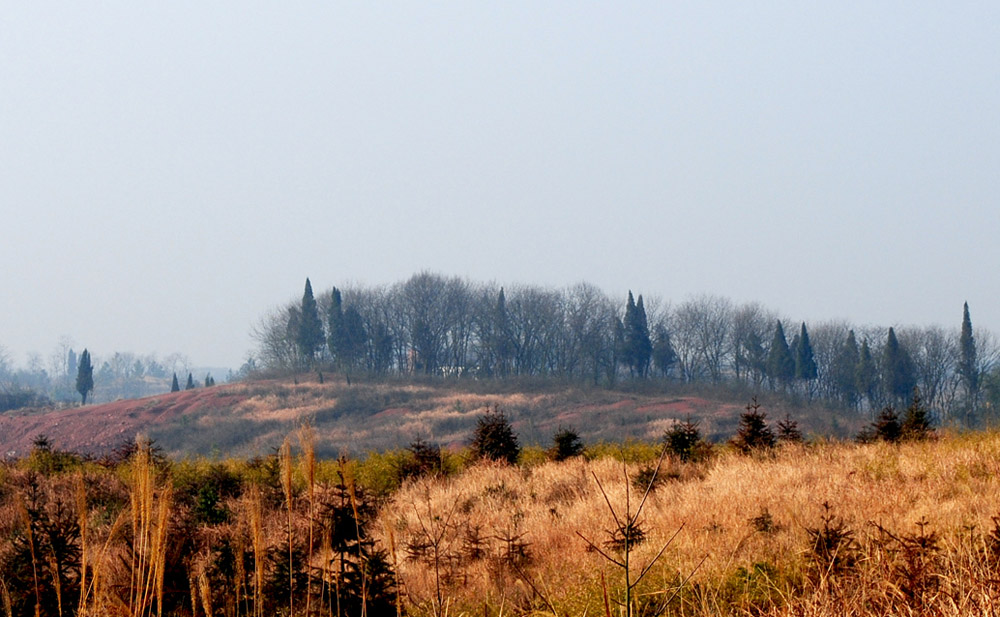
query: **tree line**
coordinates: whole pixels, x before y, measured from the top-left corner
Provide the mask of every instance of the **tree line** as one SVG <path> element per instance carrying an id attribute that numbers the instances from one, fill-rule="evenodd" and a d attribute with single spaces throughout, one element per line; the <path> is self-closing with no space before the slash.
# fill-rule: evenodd
<path id="1" fill-rule="evenodd" d="M 625 380 L 669 380 L 673 382 L 744 385 L 754 390 L 768 389 L 831 402 L 858 411 L 877 410 L 889 404 L 905 407 L 917 388 L 923 401 L 941 417 L 973 424 L 990 416 L 997 395 L 999 346 L 990 331 L 973 330 L 967 304 L 958 330 L 939 327 L 861 327 L 842 320 L 811 324 L 789 320 L 755 302 L 736 304 L 720 296 L 702 295 L 676 304 L 630 292 L 618 300 L 586 282 L 559 290 L 530 285 L 501 286 L 423 272 L 395 285 L 336 287 L 316 295 L 308 278 L 301 299 L 289 302 L 265 315 L 251 331 L 258 346 L 250 364 L 276 370 L 332 369 L 350 376 L 418 375 L 488 379 L 547 376 L 611 387 Z"/>

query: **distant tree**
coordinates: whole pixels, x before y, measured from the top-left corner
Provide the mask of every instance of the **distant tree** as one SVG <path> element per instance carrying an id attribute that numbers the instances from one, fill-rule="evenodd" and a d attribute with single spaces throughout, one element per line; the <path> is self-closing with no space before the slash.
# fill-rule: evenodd
<path id="1" fill-rule="evenodd" d="M 176 392 L 180 391 L 179 382 L 175 371 L 173 374 L 171 389 L 171 392 Z"/>
<path id="2" fill-rule="evenodd" d="M 624 338 L 622 354 L 622 361 L 629 368 L 630 376 L 644 377 L 647 375 L 653 348 L 649 333 L 647 317 L 645 312 L 643 300 L 641 295 L 636 303 L 630 290 L 627 299 L 625 316 L 623 321 L 624 333 Z"/>
<path id="3" fill-rule="evenodd" d="M 661 374 L 665 376 L 669 375 L 678 361 L 677 354 L 672 345 L 669 334 L 665 327 L 662 324 L 656 328 L 656 339 L 653 345 L 652 354 L 652 360 L 655 367 Z"/>
<path id="4" fill-rule="evenodd" d="M 340 291 L 337 287 L 333 287 L 330 298 L 330 302 L 327 309 L 327 343 L 330 354 L 336 364 L 339 360 L 340 350 L 342 343 L 344 326 L 343 321 L 343 306 L 342 295 Z"/>
<path id="5" fill-rule="evenodd" d="M 194 382 L 192 373 L 189 373 L 187 380 L 187 382 L 185 388 L 187 390 L 193 389 L 196 387 Z"/>
<path id="6" fill-rule="evenodd" d="M 375 324 L 372 336 L 372 368 L 376 374 L 381 375 L 389 371 L 392 365 L 393 347 L 394 341 L 391 332 L 384 322 L 379 321 Z"/>
<path id="7" fill-rule="evenodd" d="M 817 375 L 817 367 L 814 356 L 813 350 L 805 324 L 803 321 L 795 352 L 795 378 L 808 381 L 816 379 Z"/>
<path id="8" fill-rule="evenodd" d="M 552 459 L 556 461 L 561 461 L 581 455 L 584 449 L 584 445 L 577 432 L 571 428 L 561 428 L 553 435 L 553 444 L 549 453 Z"/>
<path id="9" fill-rule="evenodd" d="M 67 370 L 66 375 L 69 376 L 75 375 L 78 371 L 78 357 L 73 349 L 69 349 L 67 355 Z"/>
<path id="10" fill-rule="evenodd" d="M 86 404 L 88 394 L 94 390 L 94 385 L 93 368 L 89 352 L 86 348 L 81 354 L 79 358 L 76 380 L 76 391 L 82 395 L 82 405 Z"/>
<path id="11" fill-rule="evenodd" d="M 858 392 L 855 374 L 860 354 L 854 331 L 849 329 L 847 336 L 834 357 L 831 366 L 831 380 L 834 390 L 841 401 L 852 407 L 857 406 Z"/>
<path id="12" fill-rule="evenodd" d="M 893 401 L 905 401 L 916 386 L 915 367 L 912 359 L 907 350 L 901 346 L 893 328 L 889 328 L 886 344 L 883 353 L 883 370 L 885 381 L 886 395 Z"/>
<path id="13" fill-rule="evenodd" d="M 866 338 L 863 342 L 859 351 L 858 362 L 855 369 L 855 387 L 858 395 L 867 398 L 869 405 L 873 407 L 877 404 L 878 398 L 878 374 L 876 364 L 867 339 Z"/>
<path id="14" fill-rule="evenodd" d="M 312 366 L 315 360 L 317 352 L 322 348 L 324 341 L 323 325 L 320 319 L 317 303 L 314 297 L 310 280 L 307 277 L 299 313 L 298 327 L 295 340 L 300 356 L 307 366 Z"/>
<path id="15" fill-rule="evenodd" d="M 204 382 L 204 386 L 206 387 L 210 387 L 215 385 L 215 381 L 213 377 L 209 374 L 206 374 L 206 376 Z"/>
<path id="16" fill-rule="evenodd" d="M 367 341 L 367 337 L 364 327 L 364 323 L 360 314 L 353 306 L 349 306 L 343 313 L 343 326 L 341 334 L 341 342 L 339 353 L 342 367 L 346 372 L 355 367 L 364 354 Z"/>
<path id="17" fill-rule="evenodd" d="M 512 334 L 510 316 L 507 308 L 505 290 L 501 286 L 492 314 L 488 320 L 489 334 L 488 338 L 491 354 L 492 374 L 502 378 L 507 377 L 511 371 L 514 345 L 511 339 Z"/>
<path id="18" fill-rule="evenodd" d="M 488 410 L 486 414 L 478 419 L 471 445 L 473 456 L 477 458 L 505 462 L 511 464 L 515 464 L 521 450 L 517 436 L 512 426 L 499 406 L 495 406 L 492 410 Z"/>
<path id="19" fill-rule="evenodd" d="M 967 417 L 971 417 L 975 410 L 979 392 L 979 367 L 977 361 L 977 353 L 976 342 L 974 338 L 968 305 L 966 301 L 963 311 L 963 317 L 959 342 L 958 373 L 966 390 L 966 411 Z"/>
<path id="20" fill-rule="evenodd" d="M 769 379 L 773 385 L 776 381 L 786 385 L 795 377 L 795 360 L 790 351 L 781 322 L 777 320 L 771 345 L 767 356 L 766 371 Z"/>

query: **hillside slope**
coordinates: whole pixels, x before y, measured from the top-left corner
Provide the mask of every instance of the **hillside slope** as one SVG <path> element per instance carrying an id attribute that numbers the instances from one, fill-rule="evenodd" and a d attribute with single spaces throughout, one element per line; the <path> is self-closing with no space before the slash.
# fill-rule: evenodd
<path id="1" fill-rule="evenodd" d="M 13 459 L 27 452 L 36 436 L 46 435 L 56 448 L 99 454 L 134 439 L 138 432 L 153 438 L 172 457 L 195 455 L 248 456 L 268 453 L 305 421 L 317 429 L 317 452 L 323 456 L 405 446 L 418 437 L 450 447 L 464 446 L 475 426 L 476 420 L 489 407 L 498 406 L 506 412 L 525 444 L 547 444 L 559 427 L 574 427 L 586 442 L 633 439 L 657 440 L 675 420 L 695 419 L 707 437 L 720 442 L 733 434 L 744 403 L 694 396 L 680 396 L 658 391 L 634 392 L 552 384 L 517 386 L 508 383 L 457 381 L 358 383 L 348 386 L 341 380 L 312 381 L 287 379 L 230 384 L 77 408 L 0 414 L 0 455 Z M 844 436 L 857 429 L 862 419 L 822 409 L 805 412 L 761 401 L 773 421 L 790 413 L 808 433 Z"/>

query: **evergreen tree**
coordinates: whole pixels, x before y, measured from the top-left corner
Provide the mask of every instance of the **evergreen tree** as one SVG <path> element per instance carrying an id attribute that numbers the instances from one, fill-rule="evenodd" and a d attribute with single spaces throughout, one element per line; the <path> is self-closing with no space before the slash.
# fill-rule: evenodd
<path id="1" fill-rule="evenodd" d="M 795 360 L 790 351 L 781 322 L 777 320 L 774 335 L 767 357 L 766 368 L 767 375 L 772 384 L 776 381 L 785 385 L 792 380 L 795 374 Z"/>
<path id="2" fill-rule="evenodd" d="M 704 445 L 701 433 L 697 423 L 689 418 L 683 422 L 677 421 L 664 434 L 665 446 L 670 453 L 675 455 L 683 462 L 688 462 L 696 459 L 699 451 L 703 449 Z"/>
<path id="3" fill-rule="evenodd" d="M 628 367 L 631 376 L 645 377 L 648 373 L 653 346 L 650 338 L 647 319 L 641 294 L 637 302 L 633 298 L 631 291 L 629 291 L 627 300 L 626 311 L 623 323 L 625 337 L 622 354 L 622 362 Z"/>
<path id="4" fill-rule="evenodd" d="M 915 366 L 907 350 L 900 345 L 893 328 L 889 328 L 886 345 L 883 352 L 883 367 L 885 380 L 886 394 L 889 398 L 895 401 L 905 401 L 916 386 Z"/>
<path id="5" fill-rule="evenodd" d="M 521 450 L 517 436 L 503 411 L 497 406 L 478 419 L 471 446 L 473 457 L 505 462 L 512 464 L 516 463 Z"/>
<path id="6" fill-rule="evenodd" d="M 797 379 L 812 380 L 817 377 L 817 366 L 814 357 L 814 353 L 809 338 L 805 323 L 803 321 L 801 328 L 796 349 L 795 362 L 795 376 Z"/>
<path id="7" fill-rule="evenodd" d="M 777 423 L 778 430 L 777 437 L 778 441 L 788 443 L 802 443 L 804 440 L 800 429 L 796 420 L 791 419 L 790 414 L 786 414 L 786 418 Z"/>
<path id="8" fill-rule="evenodd" d="M 625 314 L 623 319 L 624 333 L 624 339 L 620 355 L 622 363 L 628 366 L 630 374 L 634 377 L 635 371 L 635 351 L 633 348 L 633 325 L 636 319 L 635 315 L 636 307 L 631 290 L 629 290 L 627 300 Z"/>
<path id="9" fill-rule="evenodd" d="M 511 370 L 511 358 L 513 351 L 513 346 L 510 337 L 510 319 L 506 305 L 505 292 L 501 286 L 497 299 L 491 324 L 490 338 L 493 354 L 493 374 L 502 378 L 508 376 Z"/>
<path id="10" fill-rule="evenodd" d="M 342 330 L 340 334 L 341 338 L 339 353 L 341 367 L 348 376 L 348 383 L 350 382 L 349 371 L 355 367 L 364 354 L 367 340 L 367 336 L 364 327 L 363 319 L 360 314 L 354 307 L 350 305 L 343 313 Z"/>
<path id="11" fill-rule="evenodd" d="M 883 408 L 874 422 L 872 426 L 875 438 L 892 443 L 898 442 L 902 436 L 902 425 L 898 415 L 894 408 L 890 405 Z"/>
<path id="12" fill-rule="evenodd" d="M 640 376 L 644 377 L 648 375 L 651 361 L 652 349 L 652 343 L 650 335 L 647 316 L 642 295 L 640 294 L 637 300 L 636 307 L 636 315 L 635 336 L 636 342 L 635 353 L 637 366 Z"/>
<path id="13" fill-rule="evenodd" d="M 321 350 L 324 340 L 323 327 L 320 318 L 317 303 L 314 297 L 310 281 L 307 277 L 299 314 L 299 322 L 295 340 L 300 356 L 307 366 L 312 366 L 315 360 L 317 351 Z"/>
<path id="14" fill-rule="evenodd" d="M 760 385 L 767 373 L 767 362 L 768 354 L 764 351 L 763 343 L 759 335 L 755 332 L 751 331 L 739 345 L 737 352 L 741 355 L 740 363 L 747 368 L 752 380 L 755 385 Z"/>
<path id="15" fill-rule="evenodd" d="M 922 440 L 928 438 L 932 432 L 932 422 L 930 414 L 927 409 L 923 406 L 919 390 L 920 389 L 914 388 L 913 395 L 910 405 L 905 411 L 901 425 L 901 434 L 904 439 L 913 440 Z"/>
<path id="16" fill-rule="evenodd" d="M 94 390 L 93 368 L 89 352 L 86 348 L 81 354 L 78 361 L 78 366 L 76 380 L 76 391 L 82 395 L 82 405 L 86 404 L 88 394 Z"/>
<path id="17" fill-rule="evenodd" d="M 75 375 L 78 371 L 78 357 L 73 349 L 69 349 L 67 356 L 67 368 L 66 373 L 67 377 Z"/>
<path id="18" fill-rule="evenodd" d="M 748 454 L 755 451 L 768 450 L 776 446 L 776 438 L 772 429 L 766 423 L 766 413 L 760 411 L 760 405 L 754 396 L 751 403 L 747 405 L 745 412 L 741 414 L 738 432 L 732 444 L 743 453 Z"/>
<path id="19" fill-rule="evenodd" d="M 850 329 L 844 342 L 838 350 L 831 365 L 831 380 L 837 396 L 846 404 L 852 407 L 857 406 L 858 392 L 855 374 L 860 355 L 854 332 Z"/>
<path id="20" fill-rule="evenodd" d="M 583 454 L 584 449 L 584 445 L 577 432 L 571 428 L 561 428 L 553 435 L 553 444 L 549 452 L 552 459 L 556 461 L 563 461 Z"/>
<path id="21" fill-rule="evenodd" d="M 327 326 L 328 334 L 327 343 L 330 354 L 336 364 L 339 362 L 344 336 L 344 324 L 342 300 L 342 296 L 340 291 L 337 287 L 333 287 L 331 294 L 330 303 L 327 314 Z"/>
<path id="22" fill-rule="evenodd" d="M 179 382 L 175 371 L 173 374 L 173 376 L 171 388 L 171 392 L 176 392 L 180 391 Z"/>
<path id="23" fill-rule="evenodd" d="M 664 326 L 660 325 L 656 331 L 656 339 L 652 351 L 652 361 L 656 368 L 660 371 L 662 375 L 667 376 L 677 362 L 678 358 L 671 342 L 669 334 Z"/>
<path id="24" fill-rule="evenodd" d="M 967 399 L 966 404 L 966 412 L 970 415 L 974 412 L 979 392 L 979 372 L 977 362 L 977 352 L 967 301 L 963 310 L 963 318 L 959 343 L 958 373 L 965 387 Z"/>
<path id="25" fill-rule="evenodd" d="M 187 390 L 193 389 L 196 387 L 194 382 L 192 373 L 189 373 L 187 381 L 185 388 Z"/>
<path id="26" fill-rule="evenodd" d="M 873 355 L 872 354 L 867 339 L 862 342 L 858 358 L 858 362 L 855 369 L 855 388 L 858 395 L 866 398 L 872 407 L 876 405 L 878 398 L 878 374 Z"/>

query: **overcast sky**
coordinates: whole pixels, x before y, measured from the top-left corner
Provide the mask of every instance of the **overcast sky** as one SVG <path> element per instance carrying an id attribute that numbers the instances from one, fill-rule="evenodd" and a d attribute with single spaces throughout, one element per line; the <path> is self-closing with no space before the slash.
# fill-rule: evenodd
<path id="1" fill-rule="evenodd" d="M 976 327 L 1000 330 L 1000 208 L 1000 2 L 698 2 L 17 2 L 5 4 L 0 22 L 0 343 L 20 365 L 32 350 L 48 357 L 62 335 L 98 356 L 116 351 L 186 353 L 194 365 L 238 367 L 253 345 L 249 328 L 268 309 L 301 295 L 305 276 L 320 290 L 347 283 L 395 283 L 422 269 L 484 281 L 564 287 L 585 280 L 617 295 L 629 290 L 678 302 L 702 292 L 760 302 L 790 318 L 812 323 L 841 317 L 859 324 L 959 326 L 966 299 Z"/>

